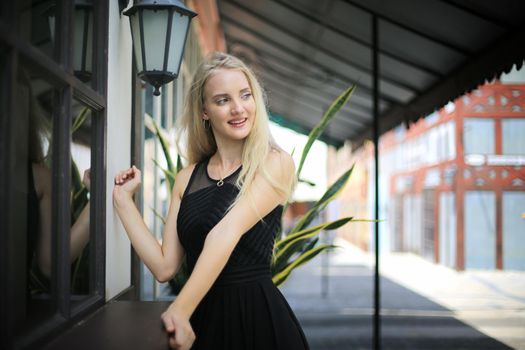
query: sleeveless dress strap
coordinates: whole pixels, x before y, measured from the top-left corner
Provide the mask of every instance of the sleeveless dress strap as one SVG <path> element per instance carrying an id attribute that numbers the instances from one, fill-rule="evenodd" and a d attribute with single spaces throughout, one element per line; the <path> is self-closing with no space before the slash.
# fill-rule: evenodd
<path id="1" fill-rule="evenodd" d="M 196 163 L 189 180 L 182 197 L 183 198 L 186 196 L 189 190 L 190 189 L 196 175 L 200 166 L 204 163 L 202 161 L 197 163 Z"/>

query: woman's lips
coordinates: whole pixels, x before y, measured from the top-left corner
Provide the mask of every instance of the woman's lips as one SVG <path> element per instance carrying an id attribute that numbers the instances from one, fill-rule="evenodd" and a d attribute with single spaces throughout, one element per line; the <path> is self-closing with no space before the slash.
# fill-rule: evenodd
<path id="1" fill-rule="evenodd" d="M 227 122 L 233 127 L 236 128 L 240 128 L 244 126 L 246 124 L 247 118 L 243 118 L 245 119 L 239 119 Z"/>

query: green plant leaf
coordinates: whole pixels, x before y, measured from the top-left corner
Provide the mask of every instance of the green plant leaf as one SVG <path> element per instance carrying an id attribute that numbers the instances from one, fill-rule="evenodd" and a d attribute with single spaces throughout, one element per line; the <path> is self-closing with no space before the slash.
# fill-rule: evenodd
<path id="1" fill-rule="evenodd" d="M 290 264 L 283 270 L 273 275 L 272 279 L 275 285 L 278 286 L 282 285 L 288 278 L 293 270 L 298 267 L 302 265 L 312 259 L 320 253 L 328 249 L 332 249 L 338 247 L 335 245 L 327 244 L 323 244 L 312 249 L 302 254 L 298 257 Z"/>
<path id="2" fill-rule="evenodd" d="M 175 173 L 176 172 L 173 161 L 171 157 L 170 150 L 170 146 L 169 142 L 162 134 L 158 126 L 155 122 L 153 122 L 156 132 L 156 134 L 159 140 L 167 162 L 167 166 L 169 170 L 173 173 Z"/>
<path id="3" fill-rule="evenodd" d="M 317 236 L 321 230 L 334 230 L 344 225 L 350 221 L 352 221 L 352 217 L 347 217 L 305 229 L 288 236 L 280 241 L 276 242 L 274 252 L 272 264 L 272 273 L 273 275 L 277 274 L 291 264 L 289 261 L 293 256 L 297 254 L 301 255 L 313 249 L 318 240 Z"/>
<path id="4" fill-rule="evenodd" d="M 82 126 L 86 119 L 90 110 L 88 107 L 84 107 L 78 115 L 74 120 L 71 130 L 72 134 L 73 133 L 79 129 Z"/>
<path id="5" fill-rule="evenodd" d="M 352 165 L 352 167 L 339 177 L 327 190 L 323 195 L 321 199 L 301 218 L 291 231 L 293 233 L 303 229 L 309 225 L 312 221 L 328 204 L 332 200 L 340 193 L 348 181 L 350 177 L 355 165 Z"/>
<path id="6" fill-rule="evenodd" d="M 303 178 L 299 178 L 298 181 L 299 182 L 304 183 L 312 187 L 314 187 L 317 185 L 314 182 L 307 180 Z"/>
<path id="7" fill-rule="evenodd" d="M 353 221 L 353 217 L 344 217 L 330 222 L 324 223 L 298 231 L 288 235 L 282 239 L 277 241 L 275 244 L 275 249 L 277 252 L 285 247 L 289 243 L 299 237 L 310 234 L 312 232 L 316 232 L 322 230 L 333 230 L 338 228 L 344 225 L 350 221 Z"/>
<path id="8" fill-rule="evenodd" d="M 166 223 L 164 218 L 162 214 L 160 213 L 154 208 L 150 206 L 150 208 L 153 212 L 155 216 L 157 216 L 162 222 L 164 226 Z"/>
<path id="9" fill-rule="evenodd" d="M 175 174 L 169 170 L 164 168 L 154 159 L 153 160 L 154 164 L 164 173 L 165 177 L 167 180 L 166 185 L 167 183 L 168 190 L 170 194 L 172 193 L 174 184 L 175 182 Z"/>
<path id="10" fill-rule="evenodd" d="M 301 236 L 291 241 L 284 247 L 275 254 L 275 259 L 272 265 L 272 271 L 278 272 L 284 269 L 289 263 L 289 259 L 294 255 L 303 251 L 303 247 L 307 246 L 307 244 L 316 239 L 310 239 L 318 234 L 319 230 L 317 230 Z"/>
<path id="11" fill-rule="evenodd" d="M 178 173 L 175 167 L 170 152 L 170 143 L 164 133 L 161 129 L 157 124 L 154 119 L 147 115 L 146 115 L 145 119 L 145 123 L 148 128 L 154 132 L 158 139 L 161 145 L 162 150 L 166 160 L 168 170 L 174 174 Z"/>
<path id="12" fill-rule="evenodd" d="M 329 122 L 336 114 L 340 109 L 344 107 L 350 98 L 352 94 L 355 89 L 355 85 L 352 85 L 336 98 L 332 104 L 327 110 L 322 117 L 320 121 L 309 134 L 307 142 L 304 147 L 296 174 L 299 179 L 303 166 L 304 162 L 309 152 L 311 147 L 316 139 L 321 135 Z"/>
<path id="13" fill-rule="evenodd" d="M 178 173 L 183 167 L 181 156 L 178 153 L 177 158 L 177 162 L 176 173 Z"/>
<path id="14" fill-rule="evenodd" d="M 312 239 L 304 245 L 303 251 L 302 249 L 301 253 L 302 253 L 306 252 L 314 248 L 318 241 L 319 241 L 319 237 L 318 236 Z"/>

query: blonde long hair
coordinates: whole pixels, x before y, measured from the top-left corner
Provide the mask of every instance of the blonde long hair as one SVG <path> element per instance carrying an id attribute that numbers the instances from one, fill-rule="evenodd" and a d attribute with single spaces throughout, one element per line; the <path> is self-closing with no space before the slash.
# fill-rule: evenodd
<path id="1" fill-rule="evenodd" d="M 204 107 L 204 90 L 206 82 L 212 74 L 221 69 L 231 69 L 243 72 L 247 79 L 256 105 L 255 119 L 251 130 L 245 141 L 242 154 L 242 168 L 235 184 L 240 190 L 236 200 L 231 204 L 230 208 L 234 206 L 240 197 L 247 192 L 250 185 L 259 171 L 280 195 L 289 198 L 297 182 L 294 175 L 292 183 L 278 183 L 268 172 L 264 161 L 270 150 L 274 149 L 280 152 L 284 152 L 275 142 L 269 130 L 269 118 L 266 106 L 264 92 L 259 82 L 250 68 L 243 63 L 239 58 L 225 53 L 213 52 L 206 57 L 196 70 L 188 93 L 186 97 L 182 116 L 177 119 L 177 147 L 181 155 L 191 164 L 199 162 L 211 156 L 216 153 L 217 147 L 211 127 L 206 129 L 202 122 L 202 118 Z"/>

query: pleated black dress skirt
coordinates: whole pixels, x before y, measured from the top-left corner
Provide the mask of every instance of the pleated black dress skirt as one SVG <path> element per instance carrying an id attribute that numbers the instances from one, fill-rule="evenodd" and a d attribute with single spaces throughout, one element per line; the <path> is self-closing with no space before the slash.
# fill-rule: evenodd
<path id="1" fill-rule="evenodd" d="M 307 341 L 299 323 L 289 305 L 280 291 L 272 282 L 270 268 L 274 239 L 280 228 L 280 222 L 283 206 L 278 206 L 244 235 L 236 246 L 225 267 L 212 287 L 200 303 L 190 319 L 196 338 L 192 349 L 199 350 L 223 349 L 228 350 L 298 350 L 309 349 Z M 223 186 L 217 186 L 217 181 L 209 177 L 207 170 L 208 158 L 196 165 L 182 199 L 177 220 L 177 229 L 180 240 L 185 250 L 188 267 L 192 270 L 202 250 L 207 233 L 218 223 L 239 191 L 234 184 L 240 168 L 225 179 Z"/>

